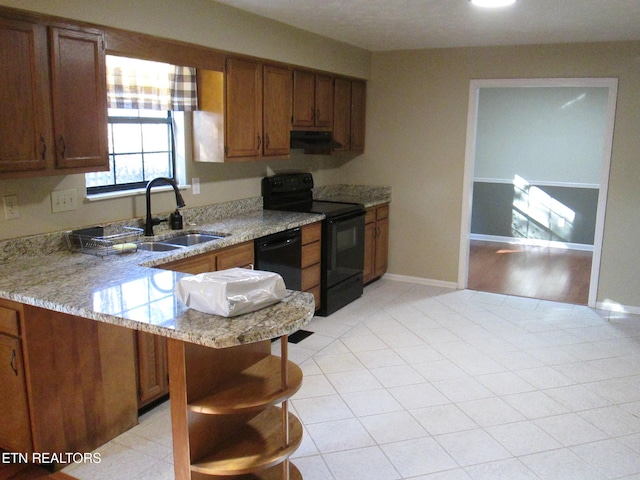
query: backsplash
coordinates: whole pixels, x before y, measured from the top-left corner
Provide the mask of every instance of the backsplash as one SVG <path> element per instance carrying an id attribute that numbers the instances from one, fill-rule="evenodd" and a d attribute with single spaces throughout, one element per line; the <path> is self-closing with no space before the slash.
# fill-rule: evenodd
<path id="1" fill-rule="evenodd" d="M 314 187 L 313 192 L 314 199 L 321 200 L 343 201 L 348 202 L 356 198 L 360 201 L 369 199 L 391 201 L 391 187 L 387 186 L 350 185 L 346 184 L 339 184 L 326 186 Z"/>
<path id="2" fill-rule="evenodd" d="M 56 252 L 64 251 L 68 249 L 65 237 L 66 230 L 62 231 L 16 238 L 0 241 L 0 263 L 13 261 L 23 256 L 44 256 Z M 253 197 L 245 199 L 224 202 L 207 206 L 181 209 L 184 220 L 184 229 L 193 228 L 200 224 L 210 223 L 215 220 L 243 214 L 262 209 L 262 197 Z M 144 228 L 145 217 L 140 217 L 118 222 L 112 222 L 103 226 L 116 227 L 130 226 Z M 169 230 L 168 222 L 164 222 L 154 228 L 156 234 Z M 170 212 L 166 213 L 159 216 L 168 216 Z M 86 226 L 77 226 L 81 228 Z"/>

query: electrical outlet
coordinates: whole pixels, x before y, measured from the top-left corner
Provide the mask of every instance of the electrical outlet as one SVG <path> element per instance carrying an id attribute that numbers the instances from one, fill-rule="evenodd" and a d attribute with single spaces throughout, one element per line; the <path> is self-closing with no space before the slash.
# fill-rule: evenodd
<path id="1" fill-rule="evenodd" d="M 9 195 L 3 197 L 4 209 L 5 213 L 5 217 L 7 220 L 19 218 L 18 200 L 16 195 Z"/>
<path id="2" fill-rule="evenodd" d="M 195 196 L 196 195 L 200 194 L 200 181 L 199 177 L 193 177 L 192 180 L 192 192 Z"/>
<path id="3" fill-rule="evenodd" d="M 77 189 L 70 189 L 68 190 L 52 191 L 51 194 L 52 212 L 56 213 L 75 210 L 77 209 Z"/>

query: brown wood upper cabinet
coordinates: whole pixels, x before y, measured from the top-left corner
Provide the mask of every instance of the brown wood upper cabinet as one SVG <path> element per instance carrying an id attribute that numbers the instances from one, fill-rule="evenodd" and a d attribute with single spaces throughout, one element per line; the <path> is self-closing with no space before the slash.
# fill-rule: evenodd
<path id="1" fill-rule="evenodd" d="M 103 32 L 92 28 L 49 26 L 20 17 L 3 15 L 0 19 L 0 78 L 0 139 L 0 178 L 10 178 L 68 173 L 78 173 L 108 169 L 106 82 Z"/>
<path id="2" fill-rule="evenodd" d="M 334 94 L 333 83 L 333 77 L 329 75 L 296 69 L 293 73 L 293 119 L 292 123 L 294 128 L 303 128 L 318 127 L 329 129 L 333 126 L 333 98 Z"/>
<path id="3" fill-rule="evenodd" d="M 106 70 L 103 34 L 97 31 L 72 30 L 51 27 L 49 31 L 51 55 L 52 96 L 55 143 L 56 168 L 87 168 L 96 167 L 108 170 L 107 110 Z"/>
<path id="4" fill-rule="evenodd" d="M 291 129 L 291 76 L 289 68 L 266 64 L 249 60 L 230 57 L 226 59 L 225 92 L 226 97 L 225 124 L 226 133 L 225 142 L 225 158 L 230 159 L 254 159 L 265 156 L 285 156 L 289 154 L 289 133 Z"/>
<path id="5" fill-rule="evenodd" d="M 336 141 L 344 146 L 335 150 L 338 151 L 345 151 L 362 152 L 364 148 L 365 114 L 366 90 L 366 85 L 364 81 L 356 80 L 351 80 L 344 78 L 336 78 L 334 86 L 334 104 L 333 137 Z"/>

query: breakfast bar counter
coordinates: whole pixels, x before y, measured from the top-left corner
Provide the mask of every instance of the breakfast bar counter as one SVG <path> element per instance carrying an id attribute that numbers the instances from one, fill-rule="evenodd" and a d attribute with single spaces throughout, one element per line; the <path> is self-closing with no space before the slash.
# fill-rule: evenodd
<path id="1" fill-rule="evenodd" d="M 252 474 L 257 478 L 302 478 L 288 459 L 302 441 L 302 427 L 298 419 L 288 411 L 287 399 L 297 391 L 302 381 L 301 369 L 287 359 L 287 336 L 307 324 L 315 312 L 314 296 L 308 293 L 288 290 L 283 301 L 250 313 L 229 318 L 202 313 L 186 307 L 173 292 L 178 280 L 188 274 L 161 268 L 164 263 L 231 246 L 280 230 L 318 221 L 317 215 L 259 211 L 197 226 L 199 231 L 225 232 L 221 239 L 210 243 L 164 253 L 140 251 L 102 257 L 71 253 L 60 247 L 59 238 L 44 236 L 3 243 L 3 274 L 0 280 L 0 308 L 18 318 L 16 330 L 8 333 L 22 338 L 25 362 L 38 353 L 27 344 L 42 333 L 38 322 L 55 334 L 56 326 L 75 332 L 75 325 L 85 325 L 88 320 L 122 332 L 134 330 L 166 337 L 171 401 L 175 478 L 181 480 Z M 109 367 L 102 345 L 92 360 L 105 378 Z M 280 353 L 272 354 L 271 339 L 282 338 Z M 33 452 L 47 443 L 34 435 Z M 127 358 L 131 343 L 122 342 L 122 358 Z M 51 382 L 49 395 L 57 395 L 58 386 Z M 109 350 L 117 355 L 117 345 L 110 339 Z M 51 419 L 43 413 L 42 422 L 49 423 Z M 73 342 L 93 340 L 74 337 Z M 35 377 L 28 372 L 26 382 Z M 131 377 L 127 372 L 120 380 Z M 54 448 L 63 448 L 59 442 Z"/>

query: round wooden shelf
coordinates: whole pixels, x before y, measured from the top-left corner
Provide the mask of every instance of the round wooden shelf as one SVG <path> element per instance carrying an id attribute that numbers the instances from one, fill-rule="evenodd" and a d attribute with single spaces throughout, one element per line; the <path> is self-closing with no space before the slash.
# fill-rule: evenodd
<path id="1" fill-rule="evenodd" d="M 240 414 L 264 409 L 269 406 L 277 404 L 291 397 L 301 386 L 303 374 L 300 368 L 293 362 L 287 360 L 288 377 L 287 388 L 283 390 L 281 378 L 282 359 L 278 356 L 271 355 L 244 370 L 233 380 L 221 386 L 217 392 L 202 399 L 188 403 L 188 409 L 193 412 L 202 414 L 217 415 Z"/>
<path id="2" fill-rule="evenodd" d="M 285 447 L 283 442 L 282 407 L 270 407 L 233 431 L 224 443 L 224 447 L 218 449 L 191 465 L 191 471 L 211 475 L 240 475 L 259 472 L 267 469 L 282 462 L 294 452 L 300 444 L 302 439 L 302 425 L 295 415 L 289 413 L 289 445 Z"/>

